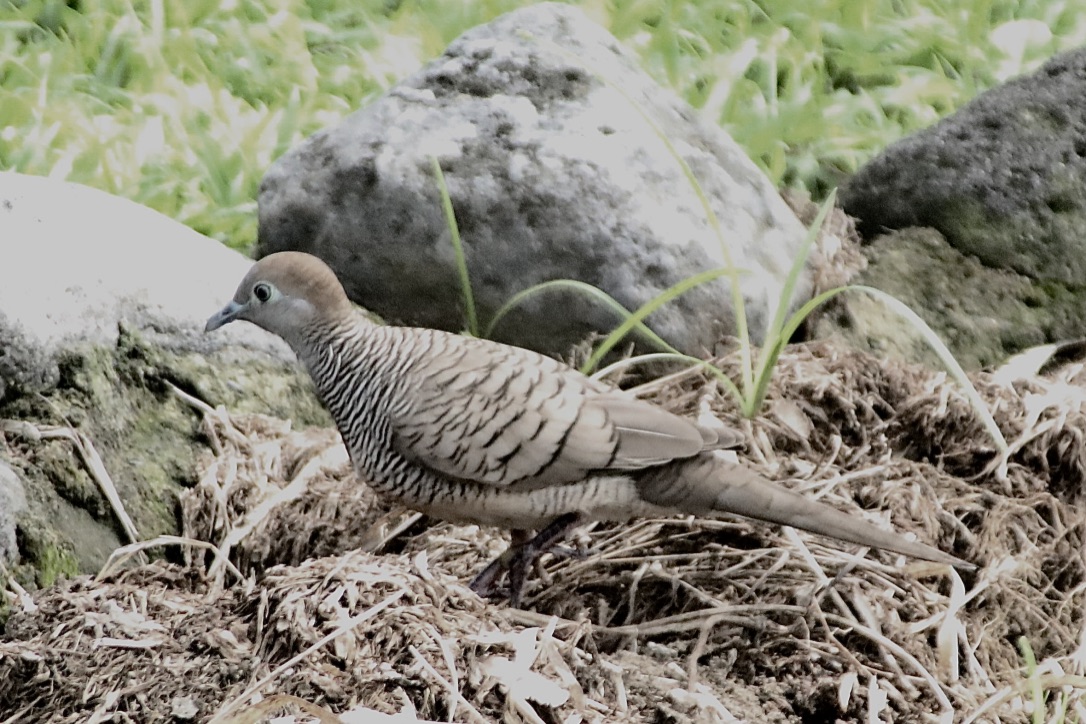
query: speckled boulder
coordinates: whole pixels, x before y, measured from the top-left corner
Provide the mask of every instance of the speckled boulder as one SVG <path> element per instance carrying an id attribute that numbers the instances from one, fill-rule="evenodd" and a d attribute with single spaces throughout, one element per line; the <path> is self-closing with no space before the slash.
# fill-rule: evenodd
<path id="1" fill-rule="evenodd" d="M 633 310 L 686 277 L 732 262 L 738 267 L 752 333 L 759 336 L 806 232 L 765 177 L 723 130 L 700 122 L 690 107 L 654 82 L 612 36 L 572 6 L 544 3 L 517 10 L 462 35 L 436 60 L 339 125 L 316 134 L 278 160 L 264 178 L 259 199 L 260 230 L 257 256 L 291 248 L 322 256 L 337 272 L 354 300 L 391 321 L 455 330 L 466 328 L 459 279 L 431 159 L 441 162 L 463 240 L 480 318 L 484 323 L 517 292 L 547 280 L 570 278 L 593 284 Z M 493 330 L 496 339 L 559 354 L 594 332 L 613 330 L 619 320 L 594 300 L 564 292 L 532 298 Z M 657 332 L 685 351 L 701 355 L 735 327 L 728 283 L 717 281 L 692 290 L 648 318 Z M 697 178 L 720 225 L 719 235 L 683 168 L 684 162 Z M 811 290 L 810 274 L 803 274 L 793 301 L 802 302 Z"/>

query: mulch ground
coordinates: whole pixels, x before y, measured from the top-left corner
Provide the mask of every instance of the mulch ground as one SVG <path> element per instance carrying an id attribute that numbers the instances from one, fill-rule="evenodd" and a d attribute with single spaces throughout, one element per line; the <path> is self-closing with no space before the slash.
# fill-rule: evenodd
<path id="1" fill-rule="evenodd" d="M 1002 455 L 956 384 L 945 376 L 820 342 L 791 348 L 781 360 L 763 416 L 739 421 L 733 404 L 700 372 L 674 375 L 643 386 L 643 395 L 684 414 L 712 413 L 747 432 L 744 462 L 825 502 L 941 547 L 980 566 L 966 573 L 740 519 L 657 519 L 583 527 L 569 543 L 573 552 L 545 557 L 519 609 L 478 599 L 465 583 L 509 542 L 504 531 L 428 521 L 380 502 L 354 478 L 334 431 L 292 429 L 288 421 L 203 409 L 210 447 L 201 481 L 182 501 L 185 542 L 155 541 L 141 547 L 167 551 L 173 562 L 142 562 L 136 546 L 121 552 L 101 573 L 28 594 L 14 586 L 4 593 L 13 612 L 0 634 L 0 722 L 300 721 L 369 722 L 399 712 L 395 721 L 536 722 L 1005 722 L 1059 718 L 1082 721 L 1086 712 L 1086 560 L 1082 554 L 1086 520 L 1086 375 L 1078 363 L 1041 375 L 980 374 L 973 378 L 1011 447 Z M 734 374 L 736 361 L 725 357 L 720 366 Z"/>

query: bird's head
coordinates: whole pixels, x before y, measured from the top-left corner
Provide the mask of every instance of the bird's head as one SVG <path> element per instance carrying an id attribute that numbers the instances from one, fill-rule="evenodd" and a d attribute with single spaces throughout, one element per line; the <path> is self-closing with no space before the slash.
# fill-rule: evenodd
<path id="1" fill-rule="evenodd" d="M 335 274 L 323 261 L 311 255 L 298 252 L 279 252 L 265 257 L 253 265 L 240 284 L 232 300 L 221 310 L 209 318 L 204 331 L 210 331 L 236 320 L 246 320 L 280 336 L 295 348 L 304 340 L 307 332 L 320 322 L 332 322 L 351 312 L 352 306 Z"/>

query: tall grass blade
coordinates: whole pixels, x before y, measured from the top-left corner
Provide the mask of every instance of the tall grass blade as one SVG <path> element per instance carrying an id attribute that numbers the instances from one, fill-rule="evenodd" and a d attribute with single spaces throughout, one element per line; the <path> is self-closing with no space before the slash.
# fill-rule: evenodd
<path id="1" fill-rule="evenodd" d="M 1007 453 L 1008 445 L 991 412 L 965 371 L 949 349 L 927 323 L 905 304 L 885 291 L 864 285 L 848 285 L 824 291 L 804 304 L 789 320 L 782 331 L 780 347 L 793 335 L 800 325 L 817 307 L 841 293 L 854 291 L 864 293 L 883 303 L 891 310 L 906 320 L 919 332 L 926 343 L 932 348 L 951 376 L 963 391 L 974 411 L 978 415 L 1000 453 Z M 765 399 L 763 391 L 759 405 Z"/>
<path id="2" fill-rule="evenodd" d="M 805 267 L 811 251 L 819 235 L 825 220 L 835 203 L 836 190 L 833 190 L 823 203 L 814 221 L 809 225 L 808 229 L 783 285 L 774 314 L 765 331 L 764 342 L 751 387 L 744 387 L 745 395 L 741 402 L 742 413 L 749 418 L 757 414 L 761 408 L 768 391 L 768 386 L 780 355 L 791 336 L 810 312 L 801 316 L 795 315 L 788 319 L 788 310 L 801 274 Z"/>
<path id="3" fill-rule="evenodd" d="M 903 318 L 909 321 L 938 356 L 948 371 L 962 389 L 974 410 L 980 417 L 986 429 L 1000 452 L 1005 453 L 1008 449 L 1008 445 L 990 410 L 969 378 L 950 350 L 924 320 L 905 304 L 886 292 L 875 288 L 863 285 L 850 285 L 847 289 L 863 292 L 880 301 Z"/>
<path id="4" fill-rule="evenodd" d="M 594 75 L 614 91 L 622 96 L 652 130 L 678 165 L 694 192 L 717 239 L 728 277 L 741 359 L 740 367 L 742 379 L 741 386 L 745 391 L 753 387 L 753 373 L 752 352 L 744 300 L 739 281 L 740 271 L 734 264 L 721 226 L 708 197 L 692 170 L 667 135 L 636 100 L 620 85 L 611 81 L 606 74 L 587 62 L 585 58 L 576 56 L 556 43 L 532 37 L 538 42 L 575 63 L 589 67 Z"/>
<path id="5" fill-rule="evenodd" d="M 1034 724 L 1044 724 L 1047 712 L 1046 697 L 1042 684 L 1035 655 L 1028 639 L 1024 636 L 1019 636 L 1017 643 L 1020 652 L 1025 662 L 1026 681 L 1033 709 L 1031 720 Z"/>
<path id="6" fill-rule="evenodd" d="M 502 319 L 514 308 L 525 300 L 543 293 L 558 290 L 574 291 L 596 300 L 613 311 L 619 318 L 626 319 L 632 315 L 627 309 L 611 296 L 594 286 L 577 280 L 560 279 L 540 283 L 519 292 L 499 308 L 483 332 L 483 336 L 489 338 Z M 651 343 L 659 348 L 679 355 L 680 353 L 643 323 L 636 323 L 633 328 L 639 332 Z"/>
<path id="7" fill-rule="evenodd" d="M 454 251 L 460 282 L 467 323 L 468 333 L 478 338 L 480 331 L 470 278 L 463 249 L 462 243 L 451 200 L 440 164 L 435 156 L 430 156 L 433 171 L 441 197 L 442 204 Z"/>
<path id="8" fill-rule="evenodd" d="M 711 362 L 680 353 L 661 352 L 645 354 L 619 360 L 607 366 L 600 369 L 591 375 L 594 379 L 601 379 L 612 373 L 640 364 L 647 364 L 657 362 L 677 362 L 699 367 L 713 376 L 721 383 L 729 394 L 738 401 L 742 398 L 739 389 L 727 375 Z"/>
<path id="9" fill-rule="evenodd" d="M 610 350 L 648 316 L 670 301 L 693 288 L 731 273 L 731 267 L 722 267 L 716 269 L 705 271 L 682 280 L 658 295 L 628 316 L 626 320 L 608 335 L 596 349 L 580 370 L 586 374 L 592 371 Z"/>

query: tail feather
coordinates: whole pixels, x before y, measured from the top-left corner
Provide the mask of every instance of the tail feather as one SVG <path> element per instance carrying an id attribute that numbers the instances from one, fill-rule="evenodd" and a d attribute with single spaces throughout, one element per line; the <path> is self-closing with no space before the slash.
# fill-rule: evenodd
<path id="1" fill-rule="evenodd" d="M 642 494 L 656 504 L 670 505 L 689 513 L 704 515 L 710 511 L 737 514 L 754 519 L 793 527 L 851 543 L 892 551 L 916 558 L 946 564 L 965 569 L 976 568 L 972 564 L 924 543 L 908 540 L 896 533 L 876 527 L 854 514 L 846 513 L 777 485 L 742 465 L 728 464 L 716 460 L 709 471 L 704 465 L 686 466 L 679 476 L 671 475 L 673 485 L 664 490 L 659 485 L 663 478 L 644 481 L 651 484 L 642 486 Z"/>

